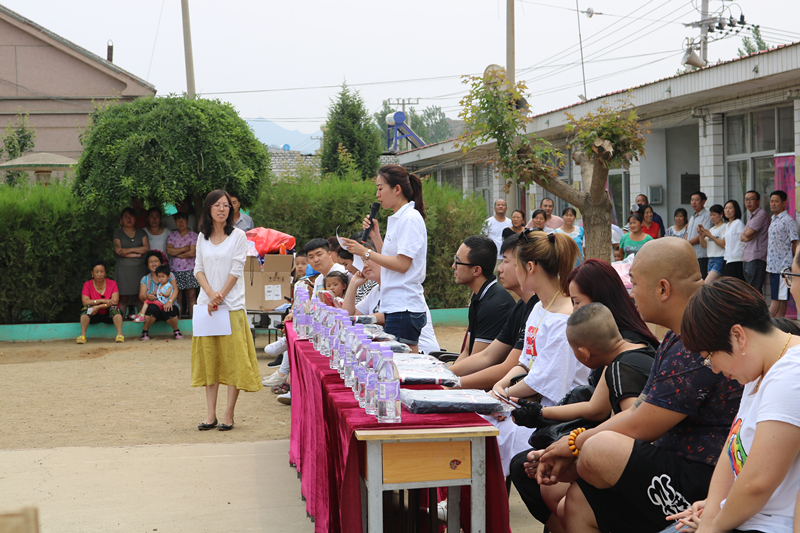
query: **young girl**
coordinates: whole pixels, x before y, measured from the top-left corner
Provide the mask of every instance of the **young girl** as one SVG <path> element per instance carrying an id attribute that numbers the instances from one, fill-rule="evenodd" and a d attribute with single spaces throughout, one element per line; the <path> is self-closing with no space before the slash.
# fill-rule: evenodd
<path id="1" fill-rule="evenodd" d="M 575 267 L 583 260 L 583 250 L 584 228 L 579 226 L 574 225 L 576 218 L 576 212 L 574 208 L 570 207 L 566 207 L 562 212 L 562 218 L 564 222 L 563 226 L 555 230 L 556 233 L 564 233 L 570 236 L 576 243 L 578 247 L 578 256 Z"/>
<path id="2" fill-rule="evenodd" d="M 333 293 L 334 297 L 343 298 L 345 292 L 348 286 L 348 281 L 347 276 L 345 273 L 337 271 L 331 271 L 325 276 L 324 283 L 325 289 Z"/>
<path id="3" fill-rule="evenodd" d="M 170 281 L 170 269 L 169 264 L 163 264 L 155 269 L 155 276 L 159 284 L 156 293 L 157 300 L 150 302 L 145 300 L 140 314 L 134 318 L 134 322 L 144 322 L 147 309 L 149 305 L 156 305 L 159 309 L 163 309 L 164 304 L 166 304 L 173 291 Z"/>
<path id="4" fill-rule="evenodd" d="M 723 206 L 716 204 L 709 208 L 711 222 L 715 225 L 709 229 L 698 224 L 698 233 L 700 237 L 700 243 L 703 248 L 707 248 L 708 256 L 708 273 L 705 283 L 710 284 L 722 276 L 724 264 L 725 246 L 726 248 L 725 235 L 727 224 L 727 220 L 723 214 Z"/>

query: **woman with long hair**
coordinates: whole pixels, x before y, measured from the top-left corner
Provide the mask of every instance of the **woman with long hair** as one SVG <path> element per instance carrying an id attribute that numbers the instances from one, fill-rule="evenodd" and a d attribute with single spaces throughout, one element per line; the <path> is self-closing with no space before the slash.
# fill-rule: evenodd
<path id="1" fill-rule="evenodd" d="M 427 246 L 428 242 L 421 180 L 417 175 L 409 173 L 400 165 L 384 165 L 379 171 L 376 181 L 376 197 L 384 209 L 390 209 L 394 212 L 388 219 L 385 239 L 381 238 L 378 222 L 364 218 L 363 229 L 371 228 L 370 234 L 377 251 L 372 251 L 355 240 L 343 239 L 348 250 L 381 267 L 381 311 L 385 316 L 385 331 L 396 336 L 399 341 L 409 345 L 417 353 L 420 334 L 427 321 L 426 316 L 427 307 L 422 286 L 426 276 Z"/>
<path id="2" fill-rule="evenodd" d="M 195 330 L 192 341 L 192 387 L 204 386 L 206 390 L 207 417 L 197 428 L 202 431 L 218 427 L 220 431 L 232 430 L 234 423 L 234 411 L 240 390 L 252 392 L 262 389 L 255 349 L 246 314 L 245 305 L 244 267 L 248 248 L 245 232 L 234 227 L 231 199 L 224 190 L 215 190 L 207 195 L 203 209 L 196 251 L 194 274 L 200 285 L 198 305 L 203 307 L 202 313 L 227 313 L 230 322 L 231 334 L 215 336 L 197 336 L 203 332 Z M 216 416 L 216 402 L 220 383 L 227 385 L 227 407 L 219 422 Z"/>
<path id="3" fill-rule="evenodd" d="M 523 292 L 534 292 L 540 299 L 529 314 L 526 324 L 524 348 L 519 358 L 519 364 L 494 385 L 492 392 L 498 398 L 507 399 L 511 396 L 536 400 L 546 406 L 553 406 L 576 385 L 587 385 L 590 371 L 575 358 L 566 338 L 566 325 L 573 308 L 569 295 L 569 285 L 566 281 L 578 256 L 577 244 L 564 233 L 545 233 L 533 230 L 525 230 L 520 236 L 521 241 L 517 248 L 516 274 Z M 529 448 L 527 441 L 533 430 L 518 426 L 508 419 L 500 422 L 490 419 L 502 430 L 498 438 L 504 475 L 508 475 L 511 457 Z M 512 386 L 512 379 L 527 371 L 526 377 Z"/>
<path id="4" fill-rule="evenodd" d="M 740 238 L 745 229 L 744 223 L 742 221 L 742 212 L 737 200 L 729 200 L 724 207 L 724 215 L 728 220 L 723 240 L 725 248 L 723 276 L 734 277 L 744 281 L 743 266 L 743 262 L 744 244 Z"/>
<path id="5" fill-rule="evenodd" d="M 526 221 L 525 220 L 525 213 L 521 210 L 514 210 L 510 218 L 511 218 L 512 226 L 504 229 L 502 233 L 503 241 L 510 236 L 521 233 L 525 228 Z"/>
<path id="6" fill-rule="evenodd" d="M 800 405 L 797 401 L 800 391 L 800 338 L 775 327 L 771 319 L 768 306 L 760 293 L 745 282 L 734 278 L 723 278 L 712 284 L 704 286 L 691 297 L 682 318 L 681 336 L 685 349 L 698 353 L 705 359 L 704 364 L 716 373 L 722 373 L 744 385 L 740 406 L 722 451 L 729 456 L 717 462 L 706 499 L 693 504 L 689 511 L 680 514 L 692 531 L 699 520 L 698 532 L 737 531 L 757 531 L 763 533 L 784 533 L 792 530 L 796 499 L 800 488 Z M 784 274 L 784 278 L 800 277 L 796 258 L 790 271 Z"/>

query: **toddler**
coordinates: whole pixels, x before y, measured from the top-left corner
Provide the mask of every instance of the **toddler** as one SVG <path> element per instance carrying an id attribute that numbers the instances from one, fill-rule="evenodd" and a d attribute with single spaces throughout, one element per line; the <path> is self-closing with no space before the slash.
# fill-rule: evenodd
<path id="1" fill-rule="evenodd" d="M 348 279 L 345 273 L 338 271 L 330 271 L 325 277 L 324 282 L 325 290 L 332 292 L 334 297 L 342 298 L 348 286 Z"/>
<path id="2" fill-rule="evenodd" d="M 156 301 L 145 300 L 140 314 L 134 318 L 134 322 L 144 322 L 147 309 L 149 305 L 154 305 L 163 310 L 163 308 L 172 294 L 173 288 L 170 282 L 170 268 L 168 264 L 164 264 L 155 269 L 155 277 L 159 284 L 156 293 Z"/>

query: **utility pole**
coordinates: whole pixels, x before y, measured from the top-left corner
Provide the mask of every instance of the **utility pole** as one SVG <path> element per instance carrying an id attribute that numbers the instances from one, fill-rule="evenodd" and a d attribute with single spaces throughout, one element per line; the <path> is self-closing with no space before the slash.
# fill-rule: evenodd
<path id="1" fill-rule="evenodd" d="M 703 22 L 701 28 L 701 58 L 704 64 L 708 65 L 708 34 L 709 24 L 707 21 L 708 18 L 709 0 L 702 0 L 701 7 L 701 19 Z"/>
<path id="2" fill-rule="evenodd" d="M 188 0 L 181 0 L 183 27 L 184 46 L 187 83 L 187 94 L 190 99 L 195 99 L 196 94 L 193 61 L 190 22 Z"/>
<path id="3" fill-rule="evenodd" d="M 506 40 L 506 70 L 507 78 L 512 87 L 515 85 L 515 3 L 514 5 L 515 0 L 507 0 Z"/>

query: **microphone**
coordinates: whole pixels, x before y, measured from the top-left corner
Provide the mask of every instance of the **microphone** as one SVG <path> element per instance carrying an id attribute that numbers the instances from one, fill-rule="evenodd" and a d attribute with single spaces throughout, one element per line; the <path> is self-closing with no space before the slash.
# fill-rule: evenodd
<path id="1" fill-rule="evenodd" d="M 366 228 L 363 233 L 361 240 L 362 242 L 366 241 L 373 226 L 372 220 L 377 216 L 380 208 L 380 203 L 374 202 L 371 207 L 369 217 L 370 223 L 370 227 Z"/>

